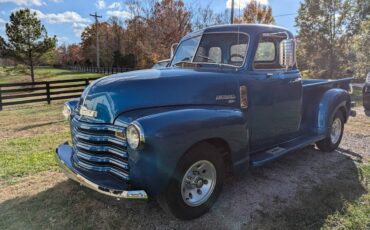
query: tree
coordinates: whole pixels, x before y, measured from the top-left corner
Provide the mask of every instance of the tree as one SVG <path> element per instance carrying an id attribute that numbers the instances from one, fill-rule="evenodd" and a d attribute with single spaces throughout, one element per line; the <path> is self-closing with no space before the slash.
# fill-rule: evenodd
<path id="1" fill-rule="evenodd" d="M 97 24 L 99 31 L 99 37 L 100 57 L 100 61 L 103 66 L 113 66 L 113 54 L 115 45 L 113 32 L 112 27 L 108 22 L 101 22 Z M 85 60 L 89 60 L 89 63 L 96 63 L 96 23 L 85 28 L 81 35 L 81 51 L 83 56 Z"/>
<path id="2" fill-rule="evenodd" d="M 259 3 L 255 0 L 251 0 L 246 6 L 243 11 L 243 17 L 240 19 L 236 19 L 237 22 L 246 23 L 269 24 L 274 24 L 275 20 L 272 14 L 272 10 L 271 6 L 264 5 Z"/>
<path id="3" fill-rule="evenodd" d="M 195 9 L 191 9 L 193 21 L 192 22 L 192 27 L 195 31 L 196 30 L 202 29 L 210 26 L 222 24 L 228 24 L 230 19 L 229 11 L 227 10 L 218 13 L 214 12 L 211 8 L 211 4 L 210 3 L 205 6 L 206 7 L 199 6 Z"/>
<path id="4" fill-rule="evenodd" d="M 342 0 L 333 0 L 329 1 L 319 0 L 306 0 L 301 3 L 296 20 L 296 25 L 299 29 L 298 38 L 299 36 L 299 46 L 297 55 L 298 59 L 298 64 L 301 69 L 309 70 L 312 75 L 321 78 L 334 78 L 342 74 L 346 68 L 343 50 L 344 45 L 347 43 L 344 34 L 344 26 L 347 17 L 345 7 Z"/>
<path id="5" fill-rule="evenodd" d="M 6 23 L 6 34 L 9 40 L 7 41 L 0 37 L 1 42 L 0 48 L 2 49 L 1 53 L 6 57 L 12 58 L 29 66 L 31 74 L 31 79 L 33 83 L 35 81 L 34 72 L 34 65 L 37 64 L 41 57 L 51 49 L 55 48 L 56 42 L 56 37 L 48 37 L 47 32 L 45 28 L 37 17 L 35 12 L 31 13 L 30 9 L 21 9 L 10 14 L 10 23 Z"/>
<path id="6" fill-rule="evenodd" d="M 143 3 L 135 2 L 135 6 L 133 11 L 135 16 L 127 20 L 127 28 L 125 33 L 127 48 L 127 53 L 135 54 L 137 67 L 149 67 L 154 63 L 162 59 L 169 58 L 171 45 L 177 42 L 186 34 L 191 31 L 191 15 L 189 11 L 182 0 L 163 0 L 161 1 L 152 1 L 147 5 L 143 5 Z"/>
<path id="7" fill-rule="evenodd" d="M 71 65 L 76 65 L 81 63 L 83 59 L 82 56 L 81 52 L 81 48 L 80 45 L 76 44 L 70 44 L 72 45 L 68 45 L 67 50 L 67 55 L 68 63 Z"/>
<path id="8" fill-rule="evenodd" d="M 347 0 L 343 1 L 344 13 L 346 13 L 341 15 L 345 15 L 346 34 L 350 36 L 359 33 L 362 25 L 362 22 L 370 18 L 370 1 L 368 0 Z"/>
<path id="9" fill-rule="evenodd" d="M 369 44 L 370 38 L 370 18 L 365 21 L 362 22 L 359 29 L 359 33 L 354 36 L 352 41 L 354 41 L 349 44 L 352 44 L 352 49 L 351 49 L 355 55 L 355 63 L 354 61 L 355 73 L 356 77 L 361 78 L 365 78 L 365 77 L 370 70 L 370 48 Z"/>

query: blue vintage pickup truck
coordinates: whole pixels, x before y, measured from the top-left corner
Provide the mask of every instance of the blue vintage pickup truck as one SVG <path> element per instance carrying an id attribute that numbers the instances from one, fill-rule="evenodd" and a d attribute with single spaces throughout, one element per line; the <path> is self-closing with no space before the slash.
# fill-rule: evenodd
<path id="1" fill-rule="evenodd" d="M 215 202 L 221 191 L 226 176 L 243 172 L 250 167 L 258 167 L 293 151 L 315 143 L 321 151 L 333 151 L 341 142 L 344 126 L 350 115 L 355 115 L 351 109 L 350 92 L 350 78 L 335 80 L 302 80 L 295 59 L 295 41 L 292 33 L 283 28 L 269 25 L 222 25 L 208 28 L 191 33 L 182 38 L 167 68 L 136 71 L 108 76 L 95 81 L 86 88 L 80 98 L 65 103 L 64 113 L 70 122 L 72 144 L 64 143 L 57 148 L 56 155 L 61 167 L 70 178 L 100 193 L 117 198 L 144 199 L 155 196 L 165 211 L 180 219 L 190 219 L 198 217 L 207 212 Z"/>

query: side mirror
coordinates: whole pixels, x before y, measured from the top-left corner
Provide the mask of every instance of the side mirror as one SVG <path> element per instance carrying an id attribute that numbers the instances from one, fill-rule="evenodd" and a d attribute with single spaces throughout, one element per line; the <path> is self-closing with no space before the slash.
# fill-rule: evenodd
<path id="1" fill-rule="evenodd" d="M 171 45 L 171 50 L 170 57 L 172 60 L 173 55 L 174 57 L 174 52 L 175 52 L 177 47 L 179 44 L 180 43 L 175 43 Z"/>
<path id="2" fill-rule="evenodd" d="M 294 66 L 296 61 L 295 47 L 295 43 L 294 39 L 286 39 L 280 42 L 280 54 L 279 61 L 280 65 L 288 69 L 289 68 Z"/>

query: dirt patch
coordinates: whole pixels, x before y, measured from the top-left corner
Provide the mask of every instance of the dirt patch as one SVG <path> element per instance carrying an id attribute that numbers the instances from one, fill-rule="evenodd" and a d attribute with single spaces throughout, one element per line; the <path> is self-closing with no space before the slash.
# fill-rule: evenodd
<path id="1" fill-rule="evenodd" d="M 94 192 L 66 179 L 62 174 L 54 172 L 48 172 L 24 179 L 22 182 L 0 189 L 0 228 L 18 229 L 23 228 L 32 229 L 49 228 L 64 229 L 72 226 L 76 228 L 155 229 L 304 229 L 317 229 L 321 227 L 328 215 L 342 209 L 345 203 L 355 201 L 361 196 L 368 192 L 358 167 L 361 163 L 368 162 L 370 153 L 370 127 L 368 119 L 358 107 L 359 117 L 351 118 L 347 126 L 342 144 L 338 150 L 330 153 L 323 153 L 312 147 L 298 151 L 287 156 L 264 167 L 251 170 L 243 176 L 229 178 L 219 199 L 210 212 L 198 219 L 191 221 L 179 221 L 168 216 L 162 211 L 154 200 L 146 201 L 117 201 Z M 357 121 L 364 125 L 358 125 Z"/>
<path id="2" fill-rule="evenodd" d="M 0 203 L 10 199 L 14 199 L 18 198 L 20 202 L 28 198 L 53 187 L 59 183 L 68 179 L 62 173 L 56 172 L 45 172 L 30 176 L 23 179 L 16 184 L 12 185 L 4 185 L 0 187 Z"/>

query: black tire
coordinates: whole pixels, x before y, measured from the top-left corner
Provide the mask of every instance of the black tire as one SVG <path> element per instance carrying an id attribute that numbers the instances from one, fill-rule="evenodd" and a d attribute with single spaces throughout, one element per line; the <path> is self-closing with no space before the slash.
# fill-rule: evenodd
<path id="1" fill-rule="evenodd" d="M 320 141 L 317 142 L 316 145 L 321 151 L 327 152 L 331 152 L 335 150 L 339 145 L 342 139 L 344 128 L 344 122 L 345 122 L 343 113 L 341 111 L 337 111 L 330 125 L 332 129 L 333 122 L 337 119 L 339 119 L 341 122 L 341 130 L 339 138 L 334 144 L 330 135 L 324 139 Z"/>
<path id="2" fill-rule="evenodd" d="M 158 202 L 164 211 L 173 216 L 180 219 L 187 220 L 197 218 L 208 212 L 217 199 L 221 192 L 225 175 L 225 166 L 220 151 L 212 145 L 207 143 L 200 143 L 187 152 L 178 163 L 175 174 L 172 178 L 166 190 L 156 198 Z M 201 160 L 205 160 L 211 162 L 216 170 L 216 183 L 212 193 L 206 201 L 198 206 L 190 206 L 185 203 L 181 191 L 181 185 L 184 175 L 193 164 Z"/>

